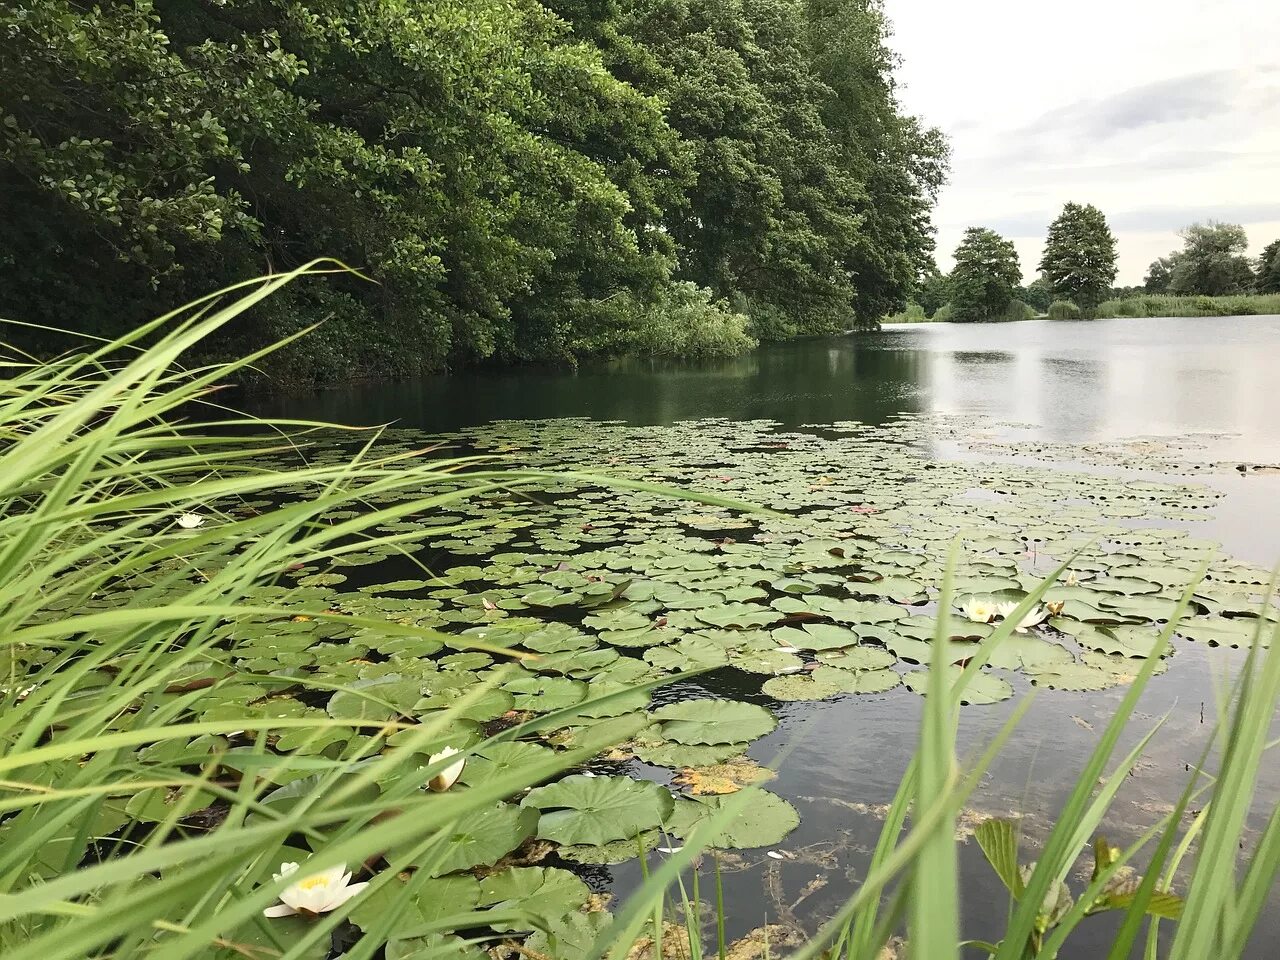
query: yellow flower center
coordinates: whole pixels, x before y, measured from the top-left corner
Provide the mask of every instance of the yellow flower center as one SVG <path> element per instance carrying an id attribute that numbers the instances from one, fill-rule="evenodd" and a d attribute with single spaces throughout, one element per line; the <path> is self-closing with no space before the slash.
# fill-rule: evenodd
<path id="1" fill-rule="evenodd" d="M 322 876 L 313 876 L 299 882 L 297 886 L 302 890 L 306 891 L 310 891 L 318 887 L 323 887 L 328 885 L 327 877 Z"/>

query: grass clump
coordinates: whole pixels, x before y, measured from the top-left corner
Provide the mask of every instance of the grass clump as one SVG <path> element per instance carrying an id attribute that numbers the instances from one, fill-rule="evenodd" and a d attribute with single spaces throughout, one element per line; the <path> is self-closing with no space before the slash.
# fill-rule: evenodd
<path id="1" fill-rule="evenodd" d="M 1076 304 L 1070 301 L 1059 300 L 1053 302 L 1049 307 L 1047 313 L 1048 318 L 1052 320 L 1075 320 L 1081 318 L 1082 312 Z"/>

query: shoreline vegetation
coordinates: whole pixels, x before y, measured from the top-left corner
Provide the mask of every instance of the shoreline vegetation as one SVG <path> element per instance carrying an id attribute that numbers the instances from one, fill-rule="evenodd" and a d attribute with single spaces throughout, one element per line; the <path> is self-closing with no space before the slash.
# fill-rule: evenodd
<path id="1" fill-rule="evenodd" d="M 1038 313 L 1027 304 L 1017 301 L 1011 303 L 1007 314 L 985 322 L 1004 322 L 1037 319 L 1058 320 L 1187 317 L 1280 316 L 1280 294 L 1241 294 L 1218 296 L 1155 294 L 1138 294 L 1101 301 L 1096 308 L 1084 311 L 1070 301 L 1054 301 L 1046 311 Z M 913 302 L 903 311 L 886 317 L 883 322 L 889 324 L 955 322 L 947 305 L 943 305 L 931 317 L 926 315 L 923 307 Z"/>
<path id="2" fill-rule="evenodd" d="M 266 375 L 285 387 L 376 377 L 406 377 L 482 364 L 574 364 L 628 355 L 716 356 L 741 352 L 754 343 L 871 327 L 903 301 L 934 250 L 930 211 L 949 164 L 947 142 L 898 103 L 890 25 L 880 4 L 854 0 L 558 2 L 523 0 L 277 4 L 93 4 L 35 0 L 0 7 L 0 185 L 6 221 L 0 235 L 0 316 L 111 339 L 175 304 L 251 276 L 280 273 L 318 257 L 335 257 L 364 274 L 309 278 L 242 316 L 202 347 L 211 361 L 232 359 L 319 323 L 319 330 L 266 358 Z M 23 345 L 41 355 L 55 354 L 69 341 L 30 327 Z"/>
<path id="3" fill-rule="evenodd" d="M 958 819 L 1031 702 L 1029 691 L 976 760 L 956 756 L 962 704 L 994 702 L 986 666 L 1012 646 L 1026 659 L 1034 628 L 1087 590 L 1072 572 L 1084 546 L 1001 603 L 961 595 L 959 539 L 941 566 L 937 624 L 922 645 L 916 682 L 925 700 L 917 746 L 856 890 L 806 942 L 769 942 L 781 928 L 761 926 L 756 941 L 728 944 L 717 849 L 767 847 L 799 822 L 781 798 L 750 784 L 728 796 L 690 797 L 629 776 L 563 775 L 658 720 L 665 750 L 703 755 L 764 735 L 777 723 L 763 706 L 717 700 L 650 705 L 655 680 L 574 681 L 590 656 L 567 624 L 524 633 L 480 592 L 461 621 L 440 620 L 438 607 L 356 591 L 359 608 L 336 609 L 327 588 L 351 570 L 449 535 L 463 548 L 493 532 L 460 509 L 475 498 L 516 497 L 571 478 L 736 511 L 740 525 L 787 518 L 721 497 L 575 473 L 508 470 L 502 457 L 429 458 L 413 446 L 336 425 L 243 418 L 220 405 L 218 386 L 261 355 L 209 367 L 180 364 L 219 328 L 301 275 L 300 271 L 195 304 L 129 334 L 45 364 L 8 361 L 0 387 L 0 642 L 0 860 L 0 950 L 7 960 L 170 957 L 428 960 L 553 957 L 557 960 L 658 960 L 673 941 L 687 958 L 785 956 L 800 960 L 874 960 L 892 955 L 945 960 L 962 955 Z M 1280 626 L 1255 612 L 1235 641 L 1249 651 L 1211 721 L 1217 737 L 1188 771 L 1185 790 L 1140 838 L 1115 847 L 1097 831 L 1159 724 L 1136 709 L 1184 617 L 1203 599 L 1212 557 L 1197 567 L 1151 569 L 1169 588 L 1165 624 L 1142 636 L 1143 657 L 1125 661 L 1128 687 L 1046 837 L 1030 853 L 1016 821 L 993 819 L 980 825 L 974 839 L 1010 896 L 1003 940 L 983 946 L 997 960 L 1052 960 L 1075 928 L 1101 912 L 1120 914 L 1112 956 L 1167 955 L 1173 960 L 1238 960 L 1271 898 L 1280 864 L 1280 806 L 1268 801 L 1269 824 L 1258 834 L 1247 827 L 1280 688 Z M 641 832 L 679 831 L 626 902 L 605 905 L 571 869 L 540 864 L 549 849 L 644 849 Z M 576 577 L 564 564 L 521 588 L 536 605 L 558 604 L 571 588 L 621 644 L 644 645 L 613 582 Z M 952 624 L 984 629 L 956 663 Z M 720 634 L 760 621 L 737 619 L 762 606 L 736 603 Z M 446 583 L 463 583 L 499 569 L 491 563 Z M 345 447 L 322 445 L 333 429 L 351 436 Z M 397 581 L 384 589 L 403 594 L 426 581 Z"/>

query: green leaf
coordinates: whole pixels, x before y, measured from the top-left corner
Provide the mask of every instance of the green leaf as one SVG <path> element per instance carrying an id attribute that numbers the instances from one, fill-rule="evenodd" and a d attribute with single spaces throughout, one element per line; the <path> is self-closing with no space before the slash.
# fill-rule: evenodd
<path id="1" fill-rule="evenodd" d="M 521 802 L 522 806 L 537 808 L 541 813 L 537 828 L 537 836 L 563 844 L 600 844 L 633 838 L 642 832 L 659 826 L 671 812 L 674 801 L 669 791 L 656 784 L 617 777 L 574 775 L 552 784 L 531 790 Z"/>
<path id="2" fill-rule="evenodd" d="M 974 830 L 974 835 L 988 862 L 1013 896 L 1017 898 L 1021 897 L 1025 888 L 1019 871 L 1018 854 L 1018 841 L 1015 825 L 1010 821 L 1002 819 L 991 819 L 983 822 Z"/>

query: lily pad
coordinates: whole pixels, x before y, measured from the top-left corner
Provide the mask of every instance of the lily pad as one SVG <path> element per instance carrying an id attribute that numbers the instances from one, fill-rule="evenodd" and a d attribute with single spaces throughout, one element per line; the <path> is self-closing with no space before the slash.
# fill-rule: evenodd
<path id="1" fill-rule="evenodd" d="M 600 844 L 633 838 L 643 831 L 655 828 L 671 813 L 673 802 L 670 792 L 657 784 L 636 781 L 623 777 L 590 777 L 575 775 L 529 792 L 521 802 L 522 806 L 537 808 L 541 813 L 537 829 L 537 836 L 563 844 Z"/>
<path id="2" fill-rule="evenodd" d="M 503 803 L 489 808 L 470 812 L 442 836 L 439 843 L 414 864 L 430 869 L 432 877 L 494 862 L 517 847 L 534 832 L 538 818 L 536 811 Z"/>
<path id="3" fill-rule="evenodd" d="M 1004 679 L 979 671 L 972 678 L 964 690 L 961 702 L 967 704 L 990 704 L 1010 698 L 1013 694 L 1013 687 Z M 906 673 L 902 679 L 907 687 L 917 693 L 926 694 L 929 678 L 927 669 Z M 965 668 L 958 666 L 953 666 L 948 669 L 949 684 L 954 684 Z"/>
<path id="4" fill-rule="evenodd" d="M 652 712 L 653 720 L 659 724 L 663 739 L 685 744 L 724 744 L 750 741 L 769 733 L 776 727 L 777 721 L 769 711 L 757 705 L 718 699 L 698 699 L 669 704 Z"/>

